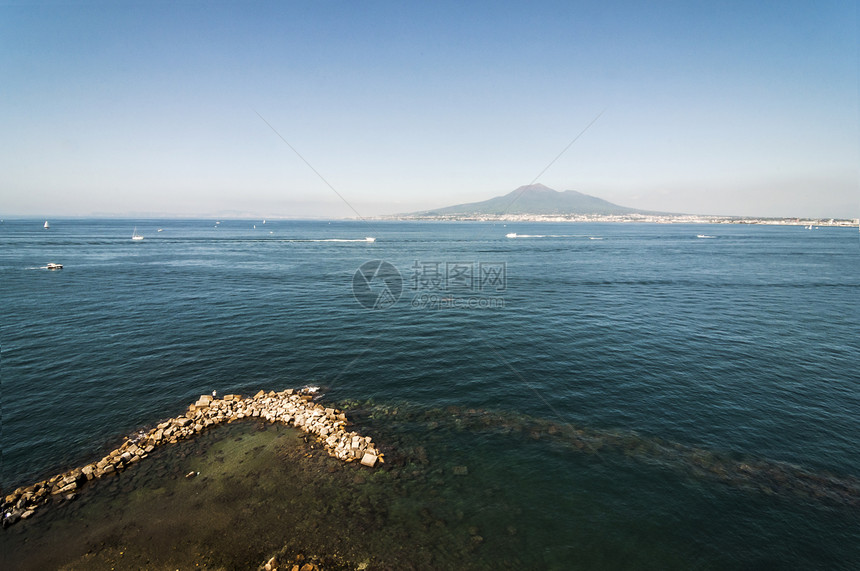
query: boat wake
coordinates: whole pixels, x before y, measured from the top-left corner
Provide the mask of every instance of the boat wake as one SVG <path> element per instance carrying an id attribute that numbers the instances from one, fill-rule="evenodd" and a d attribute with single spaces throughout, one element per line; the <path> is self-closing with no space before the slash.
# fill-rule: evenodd
<path id="1" fill-rule="evenodd" d="M 508 233 L 505 237 L 510 239 L 519 238 L 587 238 L 593 240 L 601 240 L 604 239 L 600 237 L 596 237 L 585 235 L 533 235 L 512 233 Z"/>
<path id="2" fill-rule="evenodd" d="M 308 243 L 319 242 L 333 242 L 356 243 L 373 243 L 377 239 L 370 237 L 359 239 L 343 239 L 339 238 L 319 239 L 284 239 L 278 241 L 289 242 L 304 242 Z"/>

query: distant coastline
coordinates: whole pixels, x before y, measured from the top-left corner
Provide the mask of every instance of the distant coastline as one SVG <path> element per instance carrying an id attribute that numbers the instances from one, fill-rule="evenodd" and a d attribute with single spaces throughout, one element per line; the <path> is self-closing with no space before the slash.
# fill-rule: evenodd
<path id="1" fill-rule="evenodd" d="M 368 218 L 373 220 L 420 221 L 477 221 L 500 222 L 598 222 L 631 223 L 686 224 L 741 224 L 780 225 L 816 227 L 857 227 L 860 223 L 860 219 L 756 217 L 703 215 L 663 214 L 614 214 L 610 215 L 592 214 L 503 214 L 499 215 L 485 214 L 474 215 L 393 215 Z"/>
<path id="2" fill-rule="evenodd" d="M 424 211 L 398 214 L 377 217 L 381 219 L 405 221 L 412 220 L 519 222 L 600 222 L 681 224 L 741 224 L 800 225 L 812 228 L 819 226 L 856 226 L 860 223 L 858 219 L 841 219 L 826 217 L 765 217 L 693 214 L 636 209 L 612 203 L 598 197 L 573 190 L 557 191 L 539 183 L 522 186 L 505 195 L 478 202 L 462 204 Z"/>
<path id="3" fill-rule="evenodd" d="M 479 222 L 566 222 L 635 223 L 674 224 L 743 224 L 793 226 L 832 227 L 860 227 L 860 219 L 800 217 L 766 217 L 666 214 L 630 214 L 616 215 L 594 214 L 456 214 L 447 215 L 394 214 L 359 217 L 329 218 L 323 217 L 319 218 L 283 217 L 276 215 L 266 215 L 268 221 L 289 222 L 349 222 L 372 221 L 429 221 L 452 222 L 462 221 Z M 51 220 L 146 221 L 197 222 L 215 220 L 221 220 L 237 222 L 260 220 L 264 217 L 236 217 L 213 215 L 201 215 L 197 217 L 179 216 L 144 217 L 118 214 L 110 217 L 104 216 L 48 216 Z M 18 215 L 11 215 L 0 219 L 0 223 L 10 221 L 35 220 L 41 222 L 46 216 Z"/>

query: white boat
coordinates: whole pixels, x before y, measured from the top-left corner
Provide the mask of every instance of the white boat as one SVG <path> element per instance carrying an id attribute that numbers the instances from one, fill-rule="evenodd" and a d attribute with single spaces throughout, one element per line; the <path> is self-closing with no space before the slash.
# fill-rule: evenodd
<path id="1" fill-rule="evenodd" d="M 132 238 L 130 238 L 134 241 L 140 241 L 144 239 L 144 237 L 136 232 L 136 226 L 133 231 Z"/>
<path id="2" fill-rule="evenodd" d="M 370 242 L 375 242 L 375 238 L 373 237 L 365 237 L 365 241 Z"/>
<path id="3" fill-rule="evenodd" d="M 506 238 L 516 238 L 517 236 L 517 234 L 515 233 L 508 233 L 507 235 L 506 233 Z"/>
<path id="4" fill-rule="evenodd" d="M 45 229 L 49 229 L 50 227 L 50 226 L 47 220 L 45 220 L 43 228 Z"/>
<path id="5" fill-rule="evenodd" d="M 45 268 L 49 270 L 56 270 L 63 269 L 63 265 L 61 264 L 51 263 L 47 263 L 46 267 Z"/>

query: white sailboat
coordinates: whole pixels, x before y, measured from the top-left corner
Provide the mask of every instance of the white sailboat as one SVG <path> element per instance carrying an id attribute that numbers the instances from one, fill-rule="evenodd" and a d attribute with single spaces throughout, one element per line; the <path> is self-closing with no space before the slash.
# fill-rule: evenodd
<path id="1" fill-rule="evenodd" d="M 135 227 L 133 231 L 132 238 L 130 238 L 134 241 L 139 241 L 144 239 L 144 237 L 143 236 L 138 234 Z"/>
<path id="2" fill-rule="evenodd" d="M 45 220 L 43 228 L 45 229 L 49 229 L 50 227 L 50 226 L 47 220 Z"/>

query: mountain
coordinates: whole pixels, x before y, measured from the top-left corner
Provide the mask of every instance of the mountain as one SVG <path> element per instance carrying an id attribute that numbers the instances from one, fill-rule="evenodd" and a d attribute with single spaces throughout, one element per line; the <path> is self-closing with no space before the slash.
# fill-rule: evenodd
<path id="1" fill-rule="evenodd" d="M 457 205 L 427 211 L 412 213 L 411 216 L 462 216 L 485 215 L 582 215 L 586 214 L 607 215 L 642 214 L 658 214 L 617 205 L 599 198 L 572 190 L 560 192 L 539 184 L 533 184 L 520 187 L 510 193 L 484 201 Z"/>

